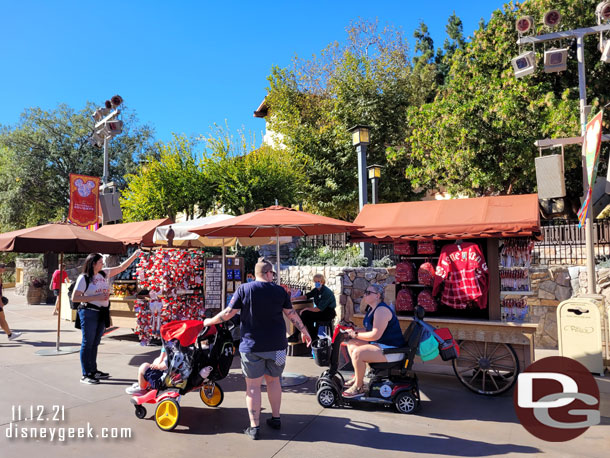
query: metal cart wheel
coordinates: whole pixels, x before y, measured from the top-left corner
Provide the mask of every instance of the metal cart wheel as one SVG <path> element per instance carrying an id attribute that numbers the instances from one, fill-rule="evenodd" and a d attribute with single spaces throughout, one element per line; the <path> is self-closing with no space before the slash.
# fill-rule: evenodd
<path id="1" fill-rule="evenodd" d="M 460 382 L 468 389 L 478 394 L 487 395 L 499 395 L 510 389 L 516 381 L 520 368 L 518 359 L 514 350 L 510 344 L 502 343 L 494 343 L 470 341 L 459 341 L 460 353 L 459 358 L 453 360 L 453 369 Z"/>

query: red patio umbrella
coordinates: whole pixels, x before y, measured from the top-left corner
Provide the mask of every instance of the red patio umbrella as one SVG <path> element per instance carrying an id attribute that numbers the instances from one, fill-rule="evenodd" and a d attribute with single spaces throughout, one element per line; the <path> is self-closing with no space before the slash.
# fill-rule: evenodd
<path id="1" fill-rule="evenodd" d="M 279 236 L 302 236 L 349 232 L 357 229 L 361 226 L 333 218 L 313 214 L 277 205 L 261 209 L 230 219 L 213 223 L 204 226 L 188 229 L 190 231 L 203 236 L 232 237 L 276 237 L 278 284 L 280 280 Z"/>
<path id="2" fill-rule="evenodd" d="M 0 251 L 28 253 L 60 253 L 60 270 L 63 270 L 63 253 L 82 253 L 101 252 L 107 254 L 116 254 L 125 252 L 123 242 L 89 230 L 82 227 L 66 223 L 54 223 L 0 234 Z M 55 354 L 68 353 L 72 351 L 60 351 L 60 328 L 61 306 L 61 293 L 58 300 L 57 344 L 55 353 L 49 353 L 40 350 L 39 354 Z"/>

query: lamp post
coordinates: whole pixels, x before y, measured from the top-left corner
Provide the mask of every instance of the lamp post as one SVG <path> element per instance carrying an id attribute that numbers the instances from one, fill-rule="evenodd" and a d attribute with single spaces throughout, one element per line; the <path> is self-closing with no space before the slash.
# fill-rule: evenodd
<path id="1" fill-rule="evenodd" d="M 367 192 L 367 185 L 365 173 L 366 167 L 366 153 L 369 142 L 369 127 L 364 125 L 357 125 L 349 129 L 352 135 L 352 143 L 356 148 L 358 156 L 358 175 L 359 197 L 359 212 L 363 207 L 368 201 Z"/>
<path id="2" fill-rule="evenodd" d="M 599 3 L 596 13 L 598 17 L 598 25 L 579 29 L 550 33 L 538 36 L 521 36 L 517 41 L 518 45 L 541 43 L 564 39 L 576 39 L 576 50 L 578 65 L 581 133 L 584 139 L 586 131 L 587 117 L 591 108 L 586 103 L 586 83 L 584 53 L 584 38 L 589 35 L 603 34 L 604 31 L 610 30 L 610 8 L 610 2 Z M 588 290 L 590 294 L 596 294 L 595 253 L 592 214 L 592 205 L 590 205 L 585 222 L 585 232 L 587 267 Z M 525 62 L 519 62 L 517 57 L 514 64 L 517 77 L 533 73 L 535 69 L 535 65 L 524 67 Z M 583 178 L 583 194 L 586 199 L 589 186 L 593 187 L 595 183 L 588 183 L 586 156 L 583 152 L 582 158 Z M 517 72 L 520 66 L 528 71 L 520 76 Z M 530 28 L 519 30 L 521 18 L 517 24 L 517 29 L 521 32 L 528 32 Z M 548 72 L 552 70 L 544 69 Z"/>
<path id="3" fill-rule="evenodd" d="M 367 167 L 368 173 L 368 177 L 371 181 L 372 187 L 372 204 L 377 204 L 379 201 L 378 187 L 378 183 L 380 178 L 382 166 L 375 164 Z"/>
<path id="4" fill-rule="evenodd" d="M 366 157 L 367 147 L 369 143 L 369 127 L 365 125 L 357 125 L 349 129 L 352 135 L 352 143 L 356 148 L 358 156 L 358 178 L 359 200 L 359 211 L 361 211 L 363 207 L 368 201 L 368 197 L 366 171 Z M 370 264 L 372 258 L 372 248 L 370 243 L 360 243 L 361 254 L 368 259 Z"/>

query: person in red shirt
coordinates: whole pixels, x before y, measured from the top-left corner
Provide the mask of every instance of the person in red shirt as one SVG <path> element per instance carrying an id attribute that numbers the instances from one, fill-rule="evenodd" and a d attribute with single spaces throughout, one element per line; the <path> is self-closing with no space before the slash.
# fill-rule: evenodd
<path id="1" fill-rule="evenodd" d="M 53 310 L 53 315 L 58 315 L 58 298 L 60 294 L 61 284 L 68 281 L 68 276 L 66 271 L 57 269 L 54 272 L 52 276 L 52 283 L 51 288 L 56 298 L 54 312 Z"/>

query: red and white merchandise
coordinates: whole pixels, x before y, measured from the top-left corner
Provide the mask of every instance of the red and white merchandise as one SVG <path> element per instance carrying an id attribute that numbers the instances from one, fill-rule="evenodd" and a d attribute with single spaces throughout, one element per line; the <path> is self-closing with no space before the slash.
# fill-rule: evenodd
<path id="1" fill-rule="evenodd" d="M 479 247 L 476 243 L 468 242 L 463 242 L 459 244 L 450 244 L 443 247 L 435 273 L 435 280 L 432 295 L 436 297 L 444 283 L 444 287 L 440 299 L 441 303 L 456 309 L 465 309 L 469 304 L 474 302 L 480 309 L 485 309 L 487 305 L 487 294 L 489 282 L 487 264 Z"/>
<path id="2" fill-rule="evenodd" d="M 429 290 L 422 290 L 418 295 L 417 300 L 417 304 L 423 308 L 427 312 L 436 312 L 438 308 L 437 302 L 434 298 Z"/>
<path id="3" fill-rule="evenodd" d="M 401 312 L 414 311 L 414 300 L 413 295 L 410 289 L 407 288 L 399 290 L 396 299 L 396 311 Z"/>
<path id="4" fill-rule="evenodd" d="M 432 240 L 422 240 L 417 242 L 417 254 L 427 254 L 425 255 L 435 254 L 436 250 L 435 246 L 435 242 Z"/>
<path id="5" fill-rule="evenodd" d="M 163 324 L 171 321 L 193 319 L 197 320 L 205 317 L 203 286 L 204 256 L 203 251 L 191 251 L 172 249 L 165 249 L 141 255 L 136 274 L 140 288 L 148 289 L 150 299 L 137 299 L 135 305 L 137 327 L 135 332 L 139 337 L 142 345 L 147 345 L 152 338 L 158 337 L 158 331 Z"/>
<path id="6" fill-rule="evenodd" d="M 401 262 L 397 264 L 396 269 L 395 278 L 397 282 L 403 282 L 410 283 L 415 281 L 416 277 L 414 263 L 407 261 L 405 262 Z"/>
<path id="7" fill-rule="evenodd" d="M 435 268 L 431 262 L 425 262 L 418 268 L 418 283 L 423 285 L 432 287 L 434 283 L 435 275 Z"/>
<path id="8" fill-rule="evenodd" d="M 411 242 L 398 242 L 394 244 L 394 254 L 397 255 L 404 255 L 411 256 L 416 254 L 416 252 L 414 246 Z"/>

